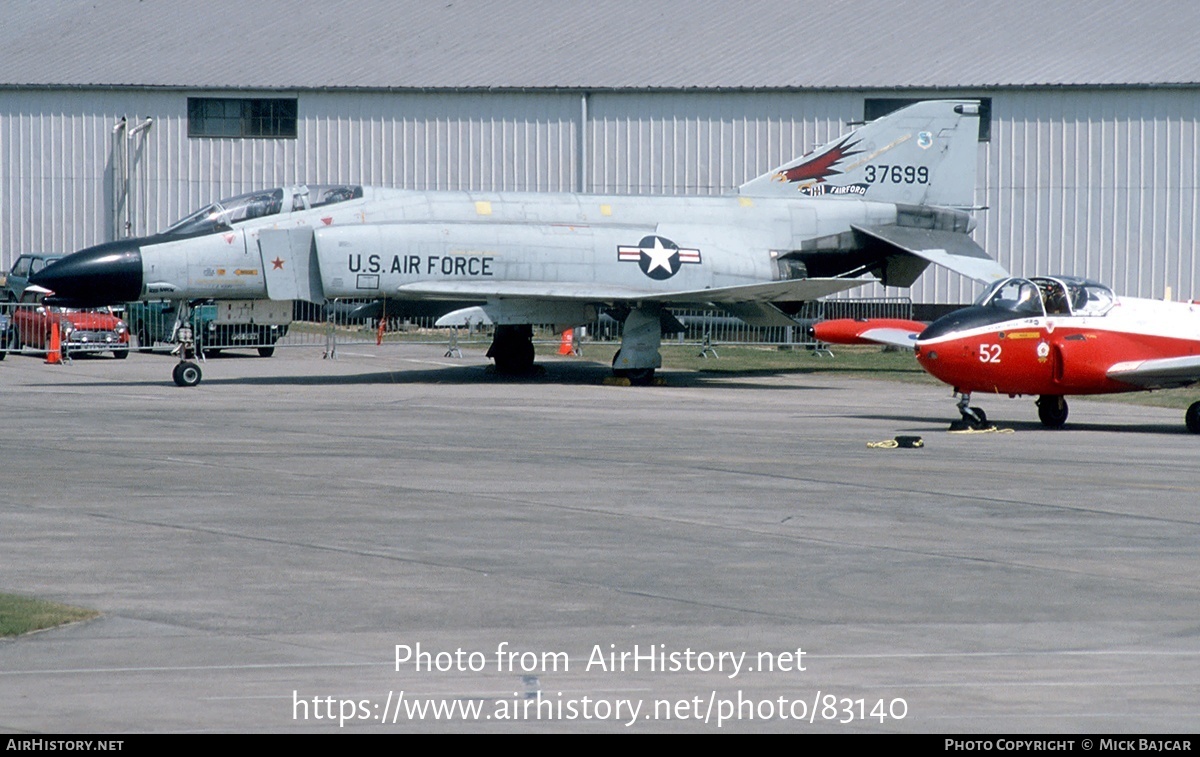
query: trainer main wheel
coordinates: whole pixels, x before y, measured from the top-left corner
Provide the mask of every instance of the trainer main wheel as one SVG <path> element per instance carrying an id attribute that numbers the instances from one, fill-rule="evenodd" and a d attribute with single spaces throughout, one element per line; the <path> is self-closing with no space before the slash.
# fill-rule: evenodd
<path id="1" fill-rule="evenodd" d="M 1200 401 L 1190 405 L 1185 414 L 1185 421 L 1187 429 L 1192 433 L 1196 434 L 1200 434 Z"/>
<path id="2" fill-rule="evenodd" d="M 1044 395 L 1037 401 L 1039 419 L 1046 428 L 1061 428 L 1066 422 L 1068 415 L 1068 404 L 1062 396 Z"/>

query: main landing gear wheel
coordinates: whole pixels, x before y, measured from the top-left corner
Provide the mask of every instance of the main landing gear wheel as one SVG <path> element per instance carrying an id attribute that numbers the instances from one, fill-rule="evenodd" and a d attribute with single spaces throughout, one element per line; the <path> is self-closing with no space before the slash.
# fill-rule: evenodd
<path id="1" fill-rule="evenodd" d="M 1068 404 L 1062 396 L 1054 395 L 1043 395 L 1036 402 L 1039 418 L 1043 425 L 1048 428 L 1061 428 L 1066 422 L 1068 415 Z"/>
<path id="2" fill-rule="evenodd" d="M 662 363 L 660 351 L 664 316 L 661 306 L 650 305 L 631 309 L 623 320 L 621 344 L 613 358 L 613 376 L 628 380 L 632 386 L 647 386 L 653 384 L 656 370 Z"/>
<path id="3" fill-rule="evenodd" d="M 1187 428 L 1191 433 L 1200 434 L 1200 401 L 1190 405 L 1185 414 L 1185 423 Z"/>
<path id="4" fill-rule="evenodd" d="M 181 387 L 188 387 L 197 385 L 201 382 L 202 374 L 201 369 L 197 364 L 187 361 L 182 361 L 176 365 L 173 371 L 173 378 L 176 384 Z"/>
<path id="5" fill-rule="evenodd" d="M 632 386 L 650 386 L 653 382 L 655 373 L 655 369 L 651 368 L 646 368 L 642 369 L 628 369 L 622 372 Z"/>
<path id="6" fill-rule="evenodd" d="M 533 372 L 535 351 L 532 342 L 532 325 L 502 325 L 496 327 L 492 343 L 486 355 L 495 360 L 495 369 L 497 373 L 511 375 L 525 375 Z"/>
<path id="7" fill-rule="evenodd" d="M 612 371 L 614 377 L 628 380 L 631 386 L 649 386 L 653 384 L 656 369 L 652 368 L 631 368 L 621 369 L 615 367 L 622 352 L 618 349 L 613 358 L 612 363 L 614 367 Z"/>

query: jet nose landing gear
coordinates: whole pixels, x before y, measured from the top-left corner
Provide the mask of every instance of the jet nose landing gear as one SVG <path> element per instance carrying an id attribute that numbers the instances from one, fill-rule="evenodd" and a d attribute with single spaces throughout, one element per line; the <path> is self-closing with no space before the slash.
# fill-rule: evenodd
<path id="1" fill-rule="evenodd" d="M 178 314 L 173 336 L 176 344 L 171 353 L 179 355 L 180 361 L 173 370 L 173 380 L 179 387 L 189 387 L 198 385 L 202 377 L 200 366 L 193 361 L 196 355 L 194 336 L 192 327 L 191 310 L 190 304 L 185 301 L 178 309 Z"/>
<path id="2" fill-rule="evenodd" d="M 994 424 L 989 423 L 985 412 L 980 408 L 970 406 L 970 393 L 960 393 L 957 405 L 962 419 L 952 422 L 949 431 L 980 430 L 986 430 L 994 428 Z"/>

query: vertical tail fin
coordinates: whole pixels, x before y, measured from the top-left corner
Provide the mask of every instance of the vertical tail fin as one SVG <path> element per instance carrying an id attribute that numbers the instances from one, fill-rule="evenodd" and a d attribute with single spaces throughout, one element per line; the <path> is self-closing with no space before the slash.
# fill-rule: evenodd
<path id="1" fill-rule="evenodd" d="M 875 201 L 963 208 L 974 207 L 979 111 L 978 101 L 944 100 L 919 102 L 868 123 L 811 152 L 741 186 L 738 191 L 742 195 L 788 197 L 848 197 Z"/>

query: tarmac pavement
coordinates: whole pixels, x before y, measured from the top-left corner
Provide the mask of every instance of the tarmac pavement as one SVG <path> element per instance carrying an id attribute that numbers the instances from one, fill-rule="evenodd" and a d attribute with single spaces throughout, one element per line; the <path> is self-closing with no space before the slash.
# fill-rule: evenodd
<path id="1" fill-rule="evenodd" d="M 666 371 L 661 387 L 605 386 L 608 367 L 576 358 L 546 358 L 544 375 L 520 380 L 492 376 L 480 351 L 443 359 L 443 345 L 348 347 L 333 361 L 314 348 L 281 349 L 270 359 L 229 354 L 207 361 L 199 387 L 177 388 L 166 355 L 81 359 L 62 367 L 17 354 L 0 363 L 0 395 L 6 426 L 0 506 L 0 590 L 98 609 L 97 620 L 0 642 L 0 732 L 638 732 L 1193 733 L 1200 699 L 1200 438 L 1185 432 L 1182 411 L 1074 399 L 1066 429 L 1042 430 L 1031 399 L 975 398 L 1007 433 L 949 434 L 955 406 L 945 388 L 798 374 L 714 375 Z M 878 449 L 867 444 L 900 435 L 922 436 L 920 449 Z"/>

